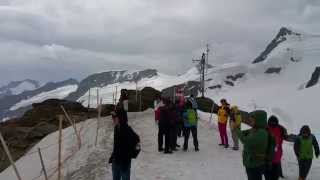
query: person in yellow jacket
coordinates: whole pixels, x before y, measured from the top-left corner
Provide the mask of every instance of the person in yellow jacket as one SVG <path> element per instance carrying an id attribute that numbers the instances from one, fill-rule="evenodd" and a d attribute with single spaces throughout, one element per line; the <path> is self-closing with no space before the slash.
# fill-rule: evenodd
<path id="1" fill-rule="evenodd" d="M 229 114 L 230 110 L 229 105 L 226 100 L 227 99 L 223 99 L 219 102 L 221 102 L 221 106 L 219 107 L 218 114 L 218 127 L 220 135 L 221 141 L 220 146 L 224 146 L 226 148 L 230 147 L 229 146 L 228 142 L 227 129 L 227 124 L 229 116 Z"/>
<path id="2" fill-rule="evenodd" d="M 232 106 L 230 112 L 230 122 L 229 124 L 234 146 L 233 145 L 233 150 L 237 151 L 238 149 L 239 151 L 239 139 L 237 135 L 237 129 L 240 129 L 241 131 L 241 125 L 242 119 L 241 114 L 237 106 Z"/>

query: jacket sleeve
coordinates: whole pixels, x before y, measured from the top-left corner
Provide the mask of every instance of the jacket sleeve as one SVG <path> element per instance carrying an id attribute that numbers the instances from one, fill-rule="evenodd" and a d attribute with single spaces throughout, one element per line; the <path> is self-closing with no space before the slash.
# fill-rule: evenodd
<path id="1" fill-rule="evenodd" d="M 253 136 L 248 136 L 250 131 L 250 130 L 241 131 L 240 129 L 237 129 L 237 134 L 240 140 L 243 144 L 247 144 L 252 143 L 252 142 L 254 138 L 251 137 Z"/>
<path id="2" fill-rule="evenodd" d="M 300 146 L 300 142 L 299 138 L 297 138 L 294 143 L 294 152 L 297 158 L 299 158 Z"/>
<path id="3" fill-rule="evenodd" d="M 318 141 L 317 140 L 315 136 L 313 135 L 312 139 L 312 143 L 314 148 L 316 157 L 319 157 L 320 152 L 319 147 Z"/>

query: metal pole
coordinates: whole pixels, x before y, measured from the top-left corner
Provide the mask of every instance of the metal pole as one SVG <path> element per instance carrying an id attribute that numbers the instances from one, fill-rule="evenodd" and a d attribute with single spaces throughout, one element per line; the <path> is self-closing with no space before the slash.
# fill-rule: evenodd
<path id="1" fill-rule="evenodd" d="M 42 149 L 38 148 L 38 152 L 40 159 L 41 164 L 43 172 L 44 172 L 45 180 L 48 180 L 48 178 L 45 166 L 42 155 L 41 150 Z"/>
<path id="2" fill-rule="evenodd" d="M 0 131 L 0 139 L 5 152 L 6 152 L 7 155 L 12 167 L 13 167 L 14 170 L 18 180 L 21 180 L 21 177 L 15 164 L 12 157 L 7 145 Z"/>

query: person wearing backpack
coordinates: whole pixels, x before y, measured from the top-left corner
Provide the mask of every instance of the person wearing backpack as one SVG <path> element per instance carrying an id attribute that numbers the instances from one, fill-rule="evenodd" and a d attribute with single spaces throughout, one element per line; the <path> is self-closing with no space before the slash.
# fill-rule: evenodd
<path id="1" fill-rule="evenodd" d="M 221 141 L 220 146 L 224 146 L 226 148 L 230 147 L 229 146 L 228 141 L 227 128 L 227 124 L 229 116 L 230 110 L 229 105 L 226 100 L 227 99 L 223 99 L 219 102 L 221 102 L 221 106 L 219 107 L 218 114 L 218 127 L 220 135 Z"/>
<path id="2" fill-rule="evenodd" d="M 262 110 L 257 110 L 250 113 L 249 114 L 250 125 L 252 128 L 248 130 L 242 131 L 237 127 L 237 134 L 240 140 L 243 144 L 243 154 L 242 152 L 243 160 L 243 164 L 245 167 L 248 179 L 249 180 L 262 180 L 262 176 L 265 168 L 266 162 L 267 157 L 271 154 L 268 150 L 273 148 L 268 147 L 269 141 L 269 137 L 268 133 L 266 129 L 267 125 L 267 113 Z"/>
<path id="3" fill-rule="evenodd" d="M 183 113 L 184 127 L 184 141 L 183 150 L 186 151 L 187 151 L 188 147 L 188 142 L 190 134 L 191 131 L 191 133 L 193 138 L 193 142 L 195 149 L 195 151 L 199 151 L 199 145 L 197 135 L 197 126 L 198 120 L 197 115 L 195 111 L 192 107 L 192 105 L 188 100 L 187 102 Z"/>
<path id="4" fill-rule="evenodd" d="M 173 115 L 172 108 L 172 104 L 170 100 L 165 98 L 163 100 L 164 106 L 160 107 L 160 119 L 158 125 L 159 125 L 158 140 L 158 151 L 160 152 L 164 151 L 165 154 L 171 154 L 172 152 L 172 131 L 173 124 L 172 115 Z M 165 137 L 165 146 L 163 150 L 163 147 L 163 137 Z"/>
<path id="5" fill-rule="evenodd" d="M 317 159 L 318 158 L 320 153 L 319 148 L 319 146 L 316 137 L 312 134 L 310 128 L 306 125 L 301 128 L 299 136 L 296 139 L 294 143 L 294 151 L 296 156 L 298 160 L 299 168 L 299 180 L 305 180 L 311 168 L 313 157 L 314 159 L 314 153 Z"/>
<path id="6" fill-rule="evenodd" d="M 230 130 L 232 135 L 233 143 L 234 143 L 233 150 L 237 151 L 238 149 L 239 151 L 239 139 L 237 135 L 237 129 L 240 129 L 241 131 L 241 126 L 242 118 L 237 106 L 232 106 L 230 112 L 230 121 L 229 126 L 230 124 Z"/>
<path id="7" fill-rule="evenodd" d="M 276 145 L 275 146 L 274 155 L 272 159 L 271 165 L 270 167 L 266 169 L 266 173 L 265 174 L 266 180 L 277 180 L 280 178 L 282 170 L 281 166 L 281 162 L 283 151 L 282 147 L 283 141 L 287 139 L 288 136 L 287 131 L 284 127 L 279 124 L 279 121 L 277 117 L 275 116 L 271 116 L 268 120 L 268 132 L 274 137 Z"/>
<path id="8" fill-rule="evenodd" d="M 118 109 L 112 113 L 112 118 L 115 124 L 114 131 L 114 136 L 113 151 L 109 159 L 109 163 L 112 164 L 112 170 L 113 180 L 130 180 L 131 163 L 131 159 L 136 158 L 140 151 L 140 139 L 138 135 L 134 131 L 127 123 L 125 119 L 125 113 L 123 109 Z"/>

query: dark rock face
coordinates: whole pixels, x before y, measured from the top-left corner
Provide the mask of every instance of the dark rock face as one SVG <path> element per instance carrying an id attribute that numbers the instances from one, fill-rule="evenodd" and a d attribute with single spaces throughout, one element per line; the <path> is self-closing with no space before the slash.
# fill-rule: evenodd
<path id="1" fill-rule="evenodd" d="M 34 80 L 28 79 L 20 81 L 15 81 L 11 82 L 8 84 L 2 87 L 0 87 L 0 98 L 11 95 L 13 95 L 12 91 L 10 90 L 17 87 L 21 84 L 25 82 L 29 83 L 33 85 L 35 89 L 39 88 L 40 86 L 39 82 Z"/>
<path id="2" fill-rule="evenodd" d="M 210 89 L 221 89 L 223 87 L 219 84 L 217 85 L 216 85 L 208 87 Z"/>
<path id="3" fill-rule="evenodd" d="M 263 62 L 274 49 L 281 43 L 285 41 L 286 41 L 286 36 L 288 35 L 292 35 L 301 36 L 301 34 L 297 33 L 294 32 L 284 27 L 282 27 L 276 37 L 271 41 L 263 52 L 252 62 L 253 64 Z"/>
<path id="4" fill-rule="evenodd" d="M 265 72 L 267 74 L 274 74 L 272 73 L 280 74 L 280 73 L 282 69 L 281 67 L 270 67 L 272 68 L 268 68 Z"/>
<path id="5" fill-rule="evenodd" d="M 129 98 L 129 112 L 139 112 L 140 110 L 143 111 L 147 110 L 149 108 L 153 108 L 154 106 L 154 101 L 156 97 L 161 95 L 161 92 L 153 88 L 150 87 L 146 87 L 141 90 L 142 91 L 128 90 Z M 141 95 L 141 100 L 140 98 Z M 136 96 L 137 95 L 139 96 Z"/>
<path id="6" fill-rule="evenodd" d="M 315 71 L 313 73 L 311 78 L 307 84 L 306 87 L 307 88 L 311 87 L 315 85 L 319 82 L 320 76 L 320 66 L 318 67 L 316 67 Z"/>
<path id="7" fill-rule="evenodd" d="M 147 70 L 131 73 L 133 74 L 128 74 L 127 71 L 113 71 L 100 73 L 91 75 L 80 82 L 78 90 L 75 92 L 70 94 L 66 99 L 73 101 L 75 101 L 85 94 L 90 88 L 97 87 L 102 87 L 106 86 L 110 84 L 126 82 L 135 82 L 139 81 L 144 78 L 151 78 L 158 75 L 157 70 L 151 69 L 147 69 Z"/>
<path id="8" fill-rule="evenodd" d="M 225 85 L 226 84 L 230 86 L 234 86 L 234 83 L 230 81 L 225 81 Z"/>
<path id="9" fill-rule="evenodd" d="M 23 100 L 28 99 L 43 92 L 51 91 L 52 90 L 68 85 L 77 85 L 78 83 L 77 81 L 73 79 L 69 79 L 69 80 L 54 83 L 52 82 L 46 84 L 40 88 L 36 89 L 32 91 L 27 91 L 17 95 L 6 96 L 0 99 L 0 122 L 2 118 L 9 117 L 18 117 L 22 115 L 25 111 L 30 109 L 32 107 L 26 107 L 13 111 L 8 110 L 14 105 Z"/>
<path id="10" fill-rule="evenodd" d="M 237 73 L 239 74 L 231 75 L 227 76 L 226 78 L 229 80 L 236 81 L 241 78 L 244 77 L 245 73 Z"/>
<path id="11" fill-rule="evenodd" d="M 9 120 L 5 122 L 0 123 L 0 130 L 4 137 L 15 160 L 19 159 L 22 156 L 32 147 L 37 143 L 43 138 L 49 134 L 56 131 L 58 128 L 58 123 L 56 116 L 63 113 L 60 107 L 62 105 L 66 110 L 71 117 L 77 122 L 83 121 L 84 120 L 91 116 L 92 117 L 97 115 L 97 111 L 92 111 L 91 114 L 88 114 L 88 110 L 80 104 L 76 102 L 72 102 L 63 100 L 52 99 L 40 103 L 34 104 L 32 109 L 28 111 L 20 118 Z M 4 170 L 5 168 L 9 166 L 9 162 L 1 146 L 0 149 L 0 171 Z M 67 121 L 63 121 L 63 128 L 70 126 L 70 125 Z"/>
<path id="12" fill-rule="evenodd" d="M 197 81 L 189 81 L 189 82 L 182 84 L 177 85 L 172 87 L 167 88 L 163 90 L 162 91 L 162 95 L 163 97 L 167 97 L 171 98 L 173 97 L 175 92 L 174 89 L 183 89 L 185 97 L 186 96 L 190 96 L 192 94 L 196 97 L 198 95 L 200 88 L 200 83 Z"/>

